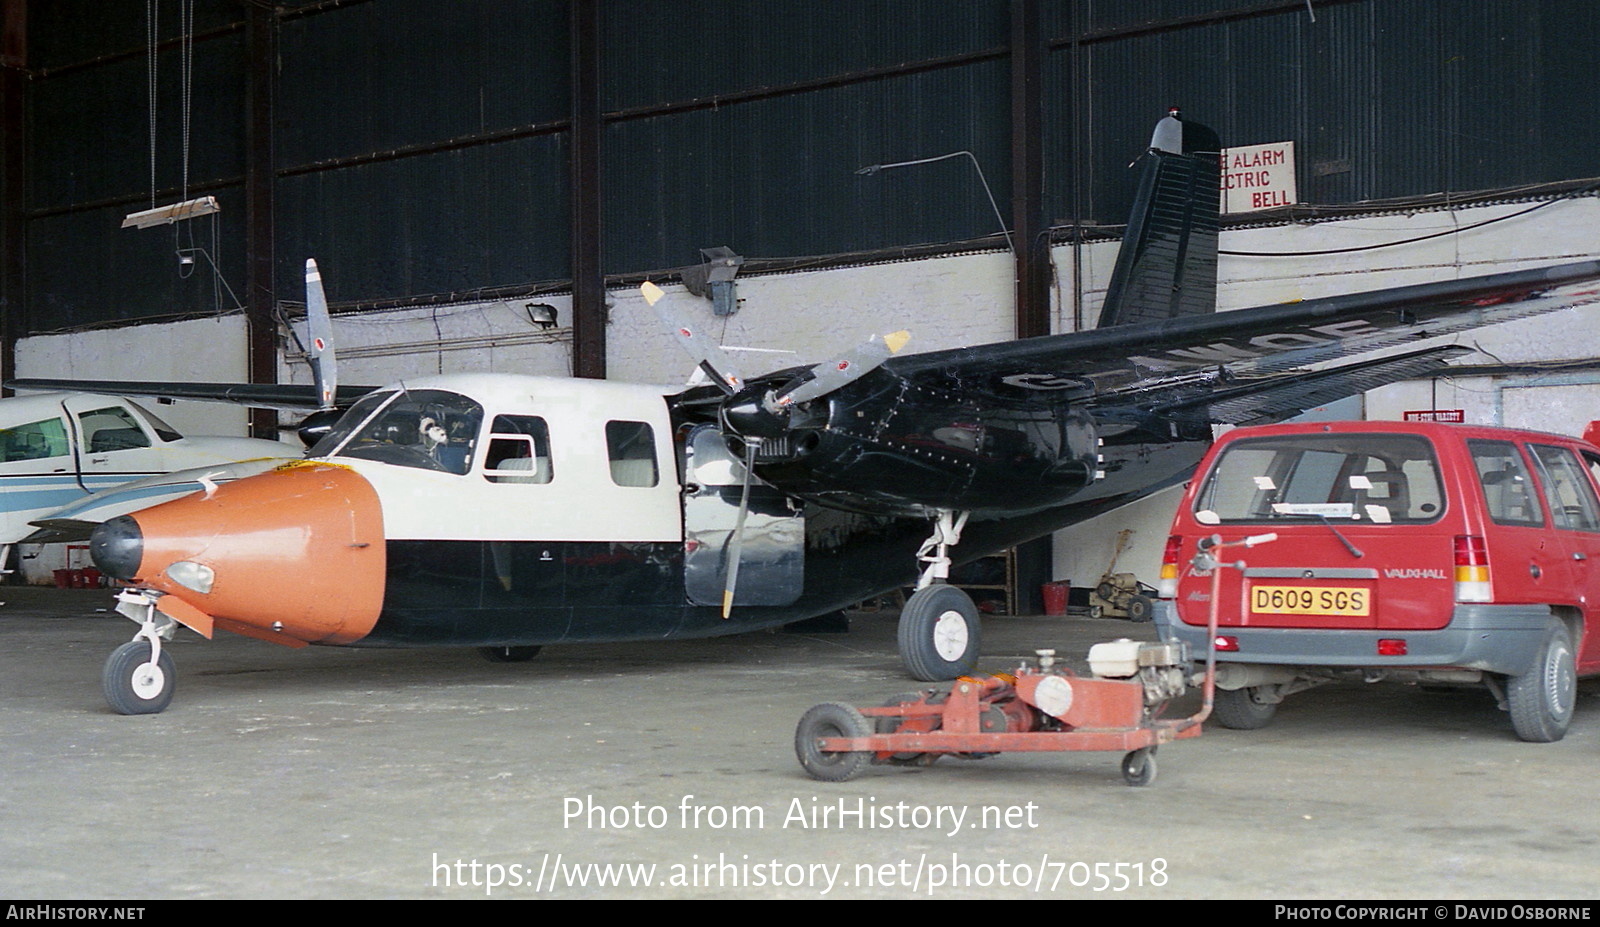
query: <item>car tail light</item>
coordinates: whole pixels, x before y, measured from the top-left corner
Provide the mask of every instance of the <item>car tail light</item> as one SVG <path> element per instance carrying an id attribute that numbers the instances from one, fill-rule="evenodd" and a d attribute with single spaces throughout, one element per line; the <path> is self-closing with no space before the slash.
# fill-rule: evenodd
<path id="1" fill-rule="evenodd" d="M 1483 536 L 1456 536 L 1454 540 L 1455 588 L 1455 599 L 1459 602 L 1488 602 L 1493 601 L 1486 541 Z"/>
<path id="2" fill-rule="evenodd" d="M 1158 583 L 1158 597 L 1169 599 L 1176 597 L 1179 574 L 1179 556 L 1182 544 L 1182 537 L 1178 535 L 1171 535 L 1166 543 Z"/>
<path id="3" fill-rule="evenodd" d="M 1408 651 L 1406 639 L 1379 639 L 1377 643 L 1377 655 L 1382 656 L 1406 656 Z"/>
<path id="4" fill-rule="evenodd" d="M 1218 652 L 1239 652 L 1239 642 L 1237 637 L 1229 635 L 1220 635 L 1215 638 L 1215 647 Z"/>

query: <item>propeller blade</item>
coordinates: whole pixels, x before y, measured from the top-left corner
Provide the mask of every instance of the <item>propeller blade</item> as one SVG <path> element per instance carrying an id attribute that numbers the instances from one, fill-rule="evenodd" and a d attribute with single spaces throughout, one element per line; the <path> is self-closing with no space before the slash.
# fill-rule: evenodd
<path id="1" fill-rule="evenodd" d="M 880 337 L 876 335 L 835 360 L 816 365 L 811 370 L 812 378 L 782 391 L 773 398 L 773 403 L 780 408 L 814 399 L 831 392 L 859 378 L 879 366 L 896 353 L 909 341 L 910 335 L 908 331 L 901 331 Z"/>
<path id="2" fill-rule="evenodd" d="M 711 378 L 730 396 L 744 388 L 745 381 L 717 342 L 697 329 L 684 317 L 660 301 L 664 291 L 647 280 L 639 289 L 647 304 L 655 308 L 657 315 L 665 329 Z"/>
<path id="3" fill-rule="evenodd" d="M 331 321 L 320 272 L 314 259 L 307 259 L 305 271 L 308 346 L 307 352 L 319 398 L 319 408 L 323 411 L 334 409 L 337 386 L 337 361 L 332 338 Z"/>
<path id="4" fill-rule="evenodd" d="M 753 465 L 758 442 L 747 438 L 744 470 L 739 509 L 729 544 L 727 576 L 723 598 L 722 617 L 726 621 L 730 616 L 736 589 L 744 536 L 744 528 L 748 511 Z"/>

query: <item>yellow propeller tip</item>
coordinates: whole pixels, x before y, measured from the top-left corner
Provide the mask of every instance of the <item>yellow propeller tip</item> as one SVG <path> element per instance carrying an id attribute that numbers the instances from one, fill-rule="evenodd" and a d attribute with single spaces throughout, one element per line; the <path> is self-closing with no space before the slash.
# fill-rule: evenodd
<path id="1" fill-rule="evenodd" d="M 649 281 L 645 281 L 640 287 L 640 292 L 648 305 L 653 307 L 663 296 L 664 292 L 660 287 Z"/>
<path id="2" fill-rule="evenodd" d="M 901 330 L 884 336 L 884 341 L 891 353 L 898 353 L 911 338 L 910 332 L 906 330 Z"/>

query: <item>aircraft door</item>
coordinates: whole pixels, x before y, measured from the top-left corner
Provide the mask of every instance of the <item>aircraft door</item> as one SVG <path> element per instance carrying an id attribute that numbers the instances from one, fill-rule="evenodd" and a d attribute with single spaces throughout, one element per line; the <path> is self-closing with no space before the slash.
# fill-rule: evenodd
<path id="1" fill-rule="evenodd" d="M 72 396 L 63 401 L 77 439 L 77 464 L 80 483 L 86 491 L 95 492 L 112 485 L 164 470 L 161 450 L 156 447 L 152 436 L 133 412 L 124 404 L 108 397 Z"/>
<path id="2" fill-rule="evenodd" d="M 717 428 L 706 424 L 691 431 L 686 442 L 686 480 L 684 504 L 685 540 L 685 583 L 688 600 L 697 605 L 721 605 L 728 571 L 728 557 L 739 511 L 744 469 L 742 462 L 732 455 Z M 791 509 L 787 496 L 756 478 L 751 483 L 734 606 L 779 606 L 794 603 L 803 591 L 805 530 L 803 515 Z"/>

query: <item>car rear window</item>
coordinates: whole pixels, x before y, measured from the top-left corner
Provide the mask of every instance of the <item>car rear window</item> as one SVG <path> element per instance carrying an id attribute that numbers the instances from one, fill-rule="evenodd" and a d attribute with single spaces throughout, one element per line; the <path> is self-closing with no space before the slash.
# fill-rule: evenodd
<path id="1" fill-rule="evenodd" d="M 1318 520 L 1323 519 L 1380 524 L 1433 522 L 1440 517 L 1445 506 L 1437 462 L 1431 442 L 1414 435 L 1367 433 L 1313 433 L 1243 439 L 1229 443 L 1215 460 L 1194 500 L 1194 518 L 1204 524 L 1220 524 Z"/>

